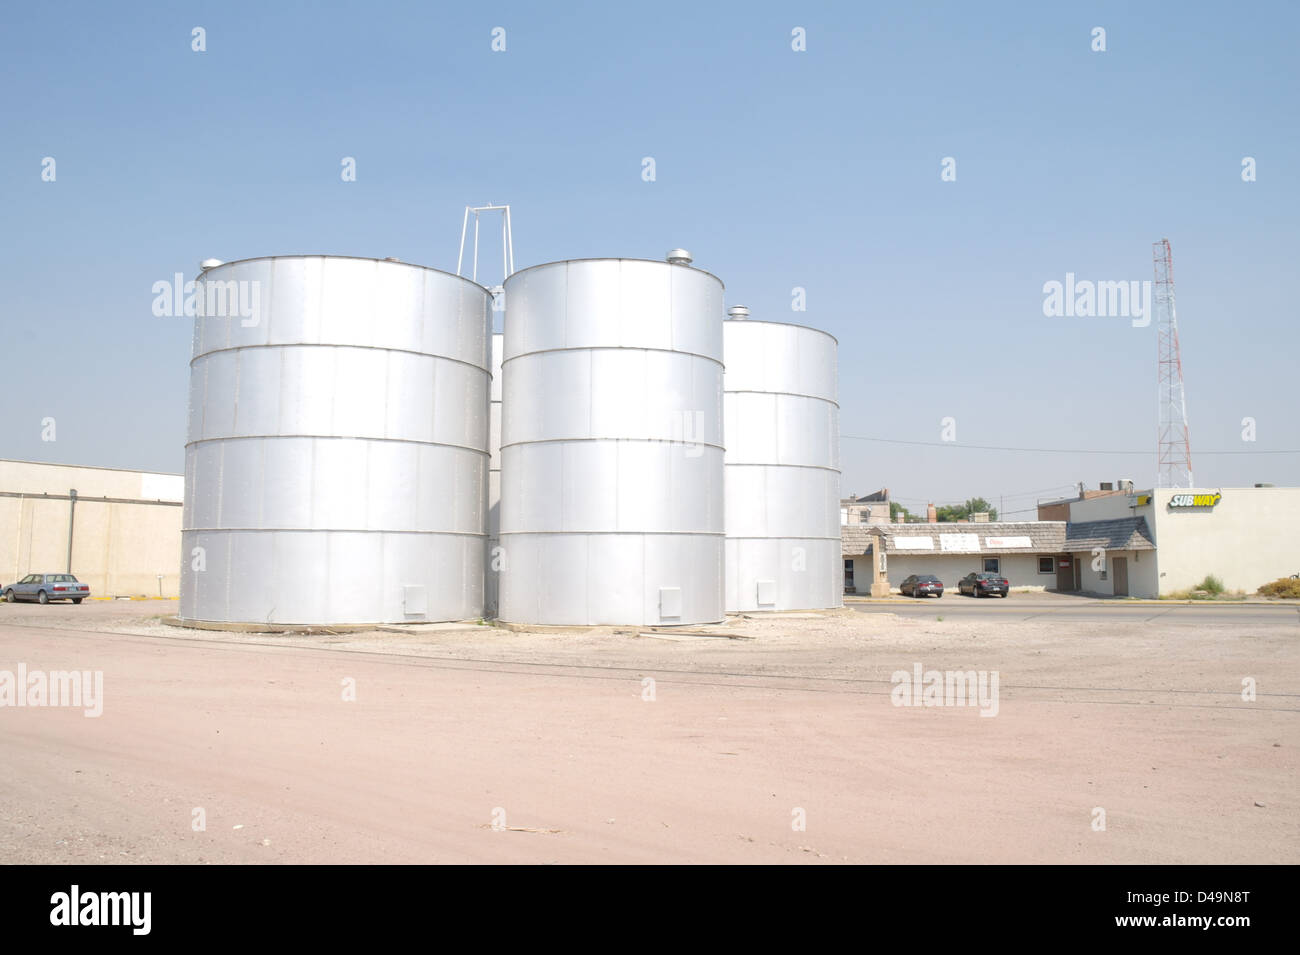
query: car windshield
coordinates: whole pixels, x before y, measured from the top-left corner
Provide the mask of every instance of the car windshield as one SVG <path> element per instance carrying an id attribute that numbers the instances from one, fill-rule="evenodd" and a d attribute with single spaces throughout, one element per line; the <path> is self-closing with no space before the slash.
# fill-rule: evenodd
<path id="1" fill-rule="evenodd" d="M 932 575 L 926 575 L 918 578 L 919 582 L 938 582 L 938 578 Z"/>

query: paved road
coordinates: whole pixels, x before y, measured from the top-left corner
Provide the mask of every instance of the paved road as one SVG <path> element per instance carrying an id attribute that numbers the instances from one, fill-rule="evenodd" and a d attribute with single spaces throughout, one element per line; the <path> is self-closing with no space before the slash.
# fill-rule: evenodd
<path id="1" fill-rule="evenodd" d="M 1131 622 L 1155 620 L 1168 624 L 1200 625 L 1205 624 L 1223 625 L 1294 621 L 1300 628 L 1300 605 L 1183 603 L 1157 604 L 1066 598 L 1012 595 L 1007 598 L 973 598 L 951 593 L 942 598 L 896 599 L 885 602 L 845 604 L 855 610 L 864 613 L 891 613 L 909 617 L 942 615 L 946 618 L 992 618 L 1005 620 L 1122 621 Z"/>

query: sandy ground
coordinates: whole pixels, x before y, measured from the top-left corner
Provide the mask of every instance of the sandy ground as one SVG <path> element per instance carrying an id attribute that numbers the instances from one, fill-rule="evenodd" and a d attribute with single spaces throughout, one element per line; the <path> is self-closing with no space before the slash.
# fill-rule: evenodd
<path id="1" fill-rule="evenodd" d="M 1299 862 L 1300 628 L 1295 615 L 1174 625 L 1128 619 L 1077 622 L 963 618 L 915 617 L 845 612 L 731 620 L 705 636 L 608 631 L 535 634 L 472 626 L 415 628 L 414 632 L 285 637 L 178 630 L 157 621 L 174 603 L 92 602 L 79 607 L 0 606 L 0 670 L 103 670 L 105 711 L 96 719 L 70 708 L 0 708 L 0 862 L 446 862 L 816 862 Z M 998 716 L 985 719 L 976 707 L 900 707 L 890 704 L 891 673 L 921 667 L 999 672 Z M 1242 700 L 1242 680 L 1257 680 L 1257 700 Z M 345 681 L 354 681 L 355 701 L 343 700 Z"/>

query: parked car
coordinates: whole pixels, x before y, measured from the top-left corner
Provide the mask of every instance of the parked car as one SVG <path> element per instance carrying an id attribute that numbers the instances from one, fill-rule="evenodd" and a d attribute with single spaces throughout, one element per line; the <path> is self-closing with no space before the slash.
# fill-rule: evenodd
<path id="1" fill-rule="evenodd" d="M 945 587 L 940 579 L 933 575 L 910 575 L 901 582 L 900 591 L 904 596 L 921 597 L 932 595 L 941 598 Z"/>
<path id="2" fill-rule="evenodd" d="M 969 593 L 975 597 L 999 594 L 1004 598 L 1008 596 L 1009 590 L 1009 583 L 1007 579 L 998 574 L 986 572 L 972 572 L 959 582 L 959 593 L 964 594 Z"/>
<path id="3" fill-rule="evenodd" d="M 79 582 L 74 575 L 65 573 L 53 574 L 30 574 L 15 583 L 6 585 L 3 589 L 4 599 L 10 603 L 18 601 L 34 601 L 44 604 L 56 600 L 70 600 L 75 604 L 80 604 L 90 593 L 88 586 Z"/>

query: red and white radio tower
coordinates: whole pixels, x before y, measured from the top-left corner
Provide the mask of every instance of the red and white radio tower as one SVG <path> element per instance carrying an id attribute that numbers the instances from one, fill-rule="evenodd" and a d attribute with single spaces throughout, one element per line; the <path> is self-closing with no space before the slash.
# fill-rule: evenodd
<path id="1" fill-rule="evenodd" d="M 1193 487 L 1188 424 L 1177 325 L 1171 248 L 1168 239 L 1153 244 L 1154 273 L 1153 304 L 1156 312 L 1158 347 L 1158 401 L 1157 487 Z"/>

